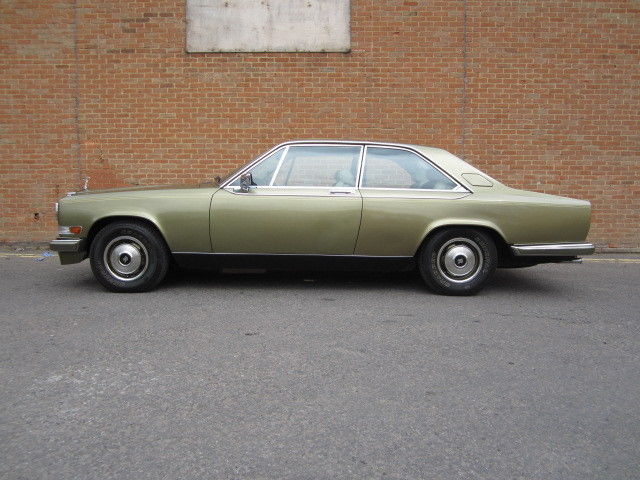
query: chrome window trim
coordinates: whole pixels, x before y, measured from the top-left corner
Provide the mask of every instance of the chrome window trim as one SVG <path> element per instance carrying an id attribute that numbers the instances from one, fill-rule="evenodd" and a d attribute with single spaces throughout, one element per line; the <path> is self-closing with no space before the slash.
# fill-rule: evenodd
<path id="1" fill-rule="evenodd" d="M 283 163 L 283 162 L 287 155 L 290 147 L 288 144 L 284 149 L 284 150 L 280 159 L 279 160 L 273 173 L 268 186 L 272 186 Z"/>
<path id="2" fill-rule="evenodd" d="M 401 187 L 363 187 L 361 184 L 362 177 L 360 177 L 360 181 L 357 185 L 359 189 L 368 190 L 372 189 L 379 190 L 390 190 L 417 191 L 440 192 L 465 192 L 472 193 L 469 189 L 460 184 L 457 180 L 421 153 L 414 149 L 402 145 L 388 144 L 368 143 L 365 147 L 365 154 L 361 166 L 362 176 L 366 167 L 366 153 L 369 147 L 378 148 L 386 148 L 399 150 L 403 150 L 416 155 L 428 164 L 448 178 L 457 186 L 455 188 L 446 190 L 438 189 L 416 189 Z"/>
<path id="3" fill-rule="evenodd" d="M 220 185 L 220 188 L 226 188 L 244 173 L 253 167 L 272 153 L 283 147 L 294 146 L 346 146 L 350 145 L 363 147 L 360 160 L 359 174 L 355 188 L 359 189 L 362 188 L 368 189 L 376 187 L 362 187 L 360 186 L 365 158 L 365 150 L 368 146 L 403 149 L 419 156 L 459 186 L 460 190 L 445 190 L 448 191 L 455 191 L 473 193 L 473 190 L 463 185 L 423 154 L 415 148 L 406 144 L 353 140 L 294 140 L 278 144 L 249 163 L 234 176 L 228 179 Z M 435 190 L 425 189 L 390 188 L 390 190 L 429 191 Z M 293 187 L 283 186 L 277 188 L 302 188 L 300 187 Z M 325 188 L 323 187 L 311 187 L 314 188 Z"/>
<path id="4" fill-rule="evenodd" d="M 248 164 L 247 168 L 243 168 L 239 173 L 229 180 L 225 181 L 219 188 L 226 188 L 248 170 L 256 166 L 261 163 L 273 154 L 277 153 L 278 151 L 282 149 L 277 146 Z M 278 163 L 276 167 L 276 172 L 279 167 L 285 154 L 288 149 L 288 146 L 286 146 L 282 156 Z M 274 181 L 275 176 L 273 175 L 271 178 L 270 183 Z M 264 187 L 268 185 L 262 186 Z"/>
<path id="5" fill-rule="evenodd" d="M 300 197 L 309 198 L 356 198 L 360 199 L 360 196 L 354 196 L 355 192 L 351 192 L 354 194 L 349 194 L 339 195 L 327 193 L 328 194 L 308 194 L 301 192 L 296 193 L 286 192 L 281 193 L 276 193 L 268 195 L 266 193 L 262 194 L 252 194 L 255 195 L 259 195 L 275 197 L 293 197 L 302 198 Z M 253 195 L 246 193 L 234 192 L 227 189 L 224 190 L 234 195 L 244 195 L 242 196 Z M 387 197 L 379 197 L 382 198 L 389 198 Z"/>
<path id="6" fill-rule="evenodd" d="M 361 148 L 358 167 L 357 169 L 356 176 L 355 184 L 353 188 L 359 191 L 359 187 L 363 170 L 364 161 L 367 145 L 362 145 Z"/>
<path id="7" fill-rule="evenodd" d="M 220 188 L 226 188 L 248 170 L 260 162 L 271 154 L 276 152 L 279 149 L 287 145 L 284 143 L 275 146 L 252 161 L 250 162 L 235 175 L 231 177 L 225 181 L 220 185 Z"/>
<path id="8" fill-rule="evenodd" d="M 245 193 L 237 191 L 235 187 L 225 187 L 224 190 L 235 195 L 241 195 L 245 196 L 250 195 L 288 196 L 298 196 L 303 195 L 307 197 L 319 197 L 348 198 L 352 195 L 354 195 L 359 191 L 354 187 L 326 187 L 304 186 L 265 186 L 267 185 L 254 187 L 255 191 L 253 192 Z M 299 192 L 295 193 L 291 191 L 296 189 L 313 190 L 327 190 L 321 192 L 308 194 L 305 192 Z M 344 195 L 332 194 L 331 191 L 336 189 L 349 190 L 349 193 Z M 290 191 L 281 191 L 284 189 Z M 356 198 L 360 198 L 359 194 Z"/>
<path id="9" fill-rule="evenodd" d="M 450 190 L 443 190 L 432 188 L 403 188 L 369 187 L 363 187 L 359 188 L 353 187 L 313 187 L 306 185 L 301 185 L 297 187 L 289 185 L 257 185 L 253 188 L 258 188 L 261 190 L 267 189 L 272 190 L 285 188 L 290 189 L 304 188 L 305 189 L 313 189 L 318 190 L 323 188 L 328 190 L 339 189 L 356 191 L 357 190 L 390 190 L 394 191 L 401 190 L 411 192 L 422 192 L 445 193 L 456 193 L 460 194 L 465 193 L 472 193 L 463 188 L 458 189 L 458 187 Z M 232 189 L 234 188 L 230 186 L 225 188 L 225 190 Z M 421 198 L 419 197 L 405 197 L 408 198 Z"/>
<path id="10" fill-rule="evenodd" d="M 333 186 L 280 186 L 272 185 L 279 171 L 286 156 L 289 152 L 289 147 L 294 146 L 329 147 L 334 146 L 338 147 L 345 146 L 356 146 L 360 147 L 359 162 L 357 170 L 359 172 L 363 156 L 363 152 L 366 145 L 360 142 L 351 142 L 329 141 L 325 142 L 319 141 L 294 141 L 280 144 L 273 148 L 250 163 L 234 176 L 223 183 L 220 188 L 226 189 L 237 179 L 246 172 L 256 166 L 281 147 L 287 147 L 280 160 L 269 185 L 259 186 L 262 188 L 337 188 Z M 359 178 L 356 178 L 356 185 L 352 187 L 343 187 L 348 188 L 357 189 L 358 182 Z"/>
<path id="11" fill-rule="evenodd" d="M 340 189 L 342 188 L 347 189 L 351 189 L 355 190 L 357 187 L 346 187 L 324 186 L 288 186 L 266 185 L 260 186 L 255 186 L 255 188 L 268 189 L 279 189 L 283 188 L 296 189 Z"/>
<path id="12" fill-rule="evenodd" d="M 431 192 L 454 193 L 471 193 L 465 187 L 457 186 L 453 189 L 446 190 L 442 189 L 416 189 L 399 187 L 395 188 L 391 187 L 360 187 L 361 190 L 383 190 L 394 191 L 401 190 L 405 191 L 426 192 Z"/>

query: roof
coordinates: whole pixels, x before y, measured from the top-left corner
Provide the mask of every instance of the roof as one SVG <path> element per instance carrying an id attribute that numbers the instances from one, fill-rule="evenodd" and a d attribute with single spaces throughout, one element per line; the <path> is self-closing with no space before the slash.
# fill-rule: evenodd
<path id="1" fill-rule="evenodd" d="M 281 143 L 272 149 L 272 151 L 282 146 L 290 145 L 311 144 L 334 144 L 357 145 L 365 145 L 388 146 L 405 148 L 416 151 L 435 163 L 441 168 L 459 179 L 462 173 L 478 173 L 487 177 L 489 176 L 477 169 L 465 161 L 446 150 L 435 147 L 404 143 L 371 141 L 363 140 L 342 140 L 320 139 L 301 139 Z M 491 179 L 498 183 L 496 179 Z"/>

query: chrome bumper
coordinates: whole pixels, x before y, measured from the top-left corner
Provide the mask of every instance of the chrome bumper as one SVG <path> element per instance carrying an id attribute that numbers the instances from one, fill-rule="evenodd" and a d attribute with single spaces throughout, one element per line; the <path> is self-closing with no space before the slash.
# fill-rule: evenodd
<path id="1" fill-rule="evenodd" d="M 49 248 L 54 251 L 62 253 L 73 253 L 82 252 L 86 250 L 86 240 L 78 238 L 78 239 L 57 238 L 49 243 Z"/>
<path id="2" fill-rule="evenodd" d="M 573 257 L 585 255 L 590 255 L 594 253 L 595 249 L 594 245 L 590 243 L 560 243 L 556 244 L 529 244 L 513 245 L 510 247 L 511 251 L 514 256 L 536 256 L 547 257 L 552 256 Z"/>

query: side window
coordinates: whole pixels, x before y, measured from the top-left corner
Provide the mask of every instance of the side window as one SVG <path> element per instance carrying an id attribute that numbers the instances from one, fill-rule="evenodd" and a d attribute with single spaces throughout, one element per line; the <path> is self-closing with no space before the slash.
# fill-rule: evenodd
<path id="1" fill-rule="evenodd" d="M 405 150 L 381 147 L 368 147 L 365 160 L 362 187 L 377 188 L 429 189 L 442 190 L 450 190 L 456 188 L 457 184 L 450 179 L 421 157 L 416 154 Z"/>
<path id="2" fill-rule="evenodd" d="M 361 150 L 361 146 L 291 146 L 288 151 L 276 176 L 273 186 L 299 186 L 330 187 L 334 186 L 345 187 L 355 187 L 358 164 Z"/>
<path id="3" fill-rule="evenodd" d="M 257 186 L 268 186 L 270 183 L 274 173 L 283 154 L 284 147 L 273 153 L 263 160 L 256 166 L 247 172 L 252 174 L 253 184 Z M 240 186 L 240 179 L 238 176 L 229 186 L 238 187 Z"/>

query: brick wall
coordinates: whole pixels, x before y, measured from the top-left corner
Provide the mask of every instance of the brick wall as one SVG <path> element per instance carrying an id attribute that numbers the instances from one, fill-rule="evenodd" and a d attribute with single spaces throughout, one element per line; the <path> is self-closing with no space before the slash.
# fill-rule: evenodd
<path id="1" fill-rule="evenodd" d="M 0 101 L 0 241 L 45 240 L 55 235 L 54 199 L 80 186 L 82 177 L 91 176 L 91 187 L 199 181 L 223 173 L 281 141 L 298 138 L 370 139 L 417 143 L 445 147 L 511 186 L 589 199 L 595 207 L 590 239 L 602 245 L 640 247 L 640 177 L 637 169 L 640 152 L 640 6 L 637 1 L 484 1 L 352 0 L 352 53 L 185 54 L 185 5 L 181 1 L 7 0 L 0 2 Z"/>

